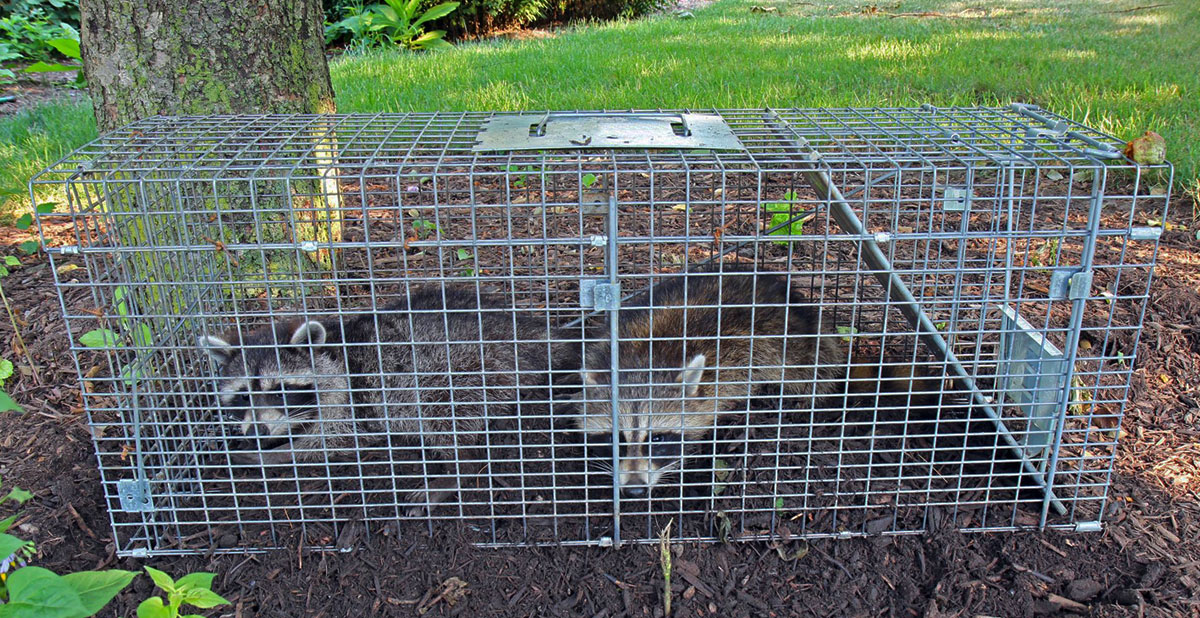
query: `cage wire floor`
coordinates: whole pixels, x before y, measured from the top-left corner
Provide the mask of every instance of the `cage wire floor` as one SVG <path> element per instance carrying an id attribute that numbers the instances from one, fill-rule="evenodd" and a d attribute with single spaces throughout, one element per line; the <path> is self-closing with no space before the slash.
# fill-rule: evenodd
<path id="1" fill-rule="evenodd" d="M 1141 321 L 1115 319 L 1144 313 L 1158 230 L 1135 226 L 1134 211 L 1165 212 L 1171 168 L 1136 165 L 1120 154 L 1121 141 L 1029 105 L 1003 108 L 953 108 L 421 114 L 152 118 L 107 134 L 34 178 L 34 189 L 61 188 L 66 207 L 37 216 L 41 229 L 69 225 L 76 242 L 45 247 L 51 260 L 79 259 L 84 269 L 55 276 L 60 298 L 88 295 L 94 311 L 64 310 L 73 347 L 96 450 L 120 554 L 151 555 L 345 545 L 346 521 L 384 521 L 401 535 L 457 525 L 483 545 L 651 543 L 670 520 L 677 540 L 913 534 L 947 524 L 966 531 L 1100 527 Z M 639 498 L 622 497 L 583 441 L 562 403 L 579 395 L 578 357 L 595 344 L 612 343 L 606 320 L 640 291 L 703 268 L 780 274 L 844 352 L 835 393 L 813 386 L 791 398 L 751 397 L 688 445 L 681 473 Z M 403 435 L 364 422 L 284 463 L 245 462 L 243 421 L 219 399 L 217 371 L 195 343 L 201 336 L 308 319 L 339 329 L 425 290 L 467 290 L 480 321 L 492 310 L 513 322 L 495 341 L 515 349 L 529 340 L 577 359 L 551 369 L 542 388 L 495 390 L 454 385 L 470 367 L 444 365 L 405 386 L 430 402 L 487 399 L 482 428 L 451 417 L 452 448 L 438 456 L 421 446 L 431 435 Z M 533 376 L 494 358 L 478 331 L 468 337 L 482 382 Z M 459 488 L 451 498 L 414 513 L 412 492 L 451 477 Z M 381 360 L 388 348 L 418 353 L 406 342 L 375 342 Z M 522 332 L 523 318 L 541 324 L 538 336 Z M 430 414 L 415 404 L 390 414 Z M 318 408 L 316 426 L 333 422 Z"/>

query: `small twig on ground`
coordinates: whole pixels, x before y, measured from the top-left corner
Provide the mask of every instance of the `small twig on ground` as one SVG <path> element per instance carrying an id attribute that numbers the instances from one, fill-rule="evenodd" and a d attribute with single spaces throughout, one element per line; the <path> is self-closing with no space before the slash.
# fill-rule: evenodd
<path id="1" fill-rule="evenodd" d="M 1048 584 L 1055 584 L 1056 580 L 1046 575 L 1017 563 L 1011 563 L 1011 565 L 1016 571 L 1026 573 Z"/>
<path id="2" fill-rule="evenodd" d="M 22 336 L 20 327 L 18 325 L 2 285 L 0 285 L 0 301 L 2 301 L 9 318 L 15 334 L 17 342 L 25 356 L 30 368 L 35 384 L 40 385 L 42 384 L 40 373 Z"/>
<path id="3" fill-rule="evenodd" d="M 1174 3 L 1161 3 L 1157 4 L 1140 6 L 1122 10 L 1106 11 L 1100 12 L 1103 14 L 1113 14 L 1128 13 L 1164 7 L 1172 5 Z"/>

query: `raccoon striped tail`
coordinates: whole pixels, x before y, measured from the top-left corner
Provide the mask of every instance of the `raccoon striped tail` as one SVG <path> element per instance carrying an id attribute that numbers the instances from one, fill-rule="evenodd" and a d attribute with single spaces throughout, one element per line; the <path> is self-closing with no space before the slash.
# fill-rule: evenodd
<path id="1" fill-rule="evenodd" d="M 936 365 L 889 362 L 874 354 L 856 354 L 851 361 L 847 383 L 847 393 L 859 407 L 875 405 L 881 408 L 901 408 L 926 411 L 933 416 L 937 416 L 937 409 L 949 395 L 953 395 L 957 390 L 957 380 L 935 373 Z"/>

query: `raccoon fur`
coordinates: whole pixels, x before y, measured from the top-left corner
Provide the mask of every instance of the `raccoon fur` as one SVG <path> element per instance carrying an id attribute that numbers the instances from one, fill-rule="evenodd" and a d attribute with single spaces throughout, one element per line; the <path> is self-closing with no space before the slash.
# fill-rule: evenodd
<path id="1" fill-rule="evenodd" d="M 239 416 L 241 432 L 259 446 L 250 451 L 249 461 L 266 464 L 321 460 L 333 453 L 398 434 L 420 444 L 437 457 L 451 457 L 458 448 L 479 445 L 490 414 L 512 414 L 510 402 L 518 402 L 518 390 L 546 386 L 551 367 L 559 361 L 570 368 L 571 357 L 560 342 L 564 335 L 544 320 L 522 316 L 467 289 L 439 287 L 421 290 L 378 311 L 348 320 L 339 327 L 337 320 L 310 320 L 288 324 L 278 324 L 244 335 L 200 337 L 199 345 L 217 362 L 220 407 Z M 411 499 L 434 498 L 417 492 Z"/>
<path id="2" fill-rule="evenodd" d="M 746 409 L 752 399 L 827 395 L 843 388 L 847 354 L 840 339 L 814 309 L 801 305 L 803 299 L 791 288 L 786 275 L 747 271 L 726 265 L 723 271 L 697 271 L 668 278 L 623 303 L 617 314 L 620 402 L 616 416 L 620 438 L 620 469 L 613 472 L 626 496 L 642 497 L 666 476 L 679 470 L 689 444 L 713 431 L 726 414 Z M 611 355 L 608 342 L 589 341 L 584 348 L 581 392 L 574 397 L 573 423 L 591 440 L 612 442 L 613 418 L 610 400 Z"/>

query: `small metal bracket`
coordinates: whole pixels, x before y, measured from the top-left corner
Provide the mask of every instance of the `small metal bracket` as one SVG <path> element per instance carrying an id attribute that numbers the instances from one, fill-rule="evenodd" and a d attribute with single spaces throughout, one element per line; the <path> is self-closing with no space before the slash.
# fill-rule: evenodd
<path id="1" fill-rule="evenodd" d="M 721 116 L 713 114 L 631 112 L 619 113 L 592 112 L 588 113 L 552 112 L 540 114 L 496 115 L 484 122 L 472 150 L 476 152 L 493 151 L 608 149 L 621 148 L 656 149 L 745 150 L 744 146 Z"/>
<path id="2" fill-rule="evenodd" d="M 126 512 L 155 512 L 148 481 L 144 479 L 125 479 L 117 481 L 118 496 L 121 509 Z"/>
<path id="3" fill-rule="evenodd" d="M 1161 236 L 1163 232 L 1163 228 L 1159 227 L 1132 227 L 1129 231 L 1129 239 L 1137 241 L 1158 240 Z"/>
<path id="4" fill-rule="evenodd" d="M 1103 522 L 1096 520 L 1094 521 L 1087 521 L 1077 522 L 1075 525 L 1075 532 L 1101 532 L 1103 529 Z"/>
<path id="5" fill-rule="evenodd" d="M 582 308 L 600 311 L 617 310 L 620 306 L 620 284 L 610 284 L 603 280 L 591 279 L 582 279 L 580 283 L 580 304 Z"/>
<path id="6" fill-rule="evenodd" d="M 1093 278 L 1093 273 L 1089 271 L 1075 273 L 1070 279 L 1068 298 L 1072 300 L 1081 300 L 1089 297 Z"/>
<path id="7" fill-rule="evenodd" d="M 940 187 L 943 194 L 941 199 L 943 210 L 950 212 L 964 212 L 970 209 L 971 191 L 966 187 L 945 185 Z"/>
<path id="8" fill-rule="evenodd" d="M 1049 300 L 1077 300 L 1086 299 L 1090 293 L 1093 273 L 1076 268 L 1061 268 L 1054 270 L 1051 274 L 1049 289 Z"/>

